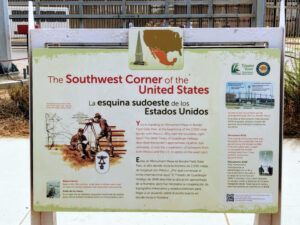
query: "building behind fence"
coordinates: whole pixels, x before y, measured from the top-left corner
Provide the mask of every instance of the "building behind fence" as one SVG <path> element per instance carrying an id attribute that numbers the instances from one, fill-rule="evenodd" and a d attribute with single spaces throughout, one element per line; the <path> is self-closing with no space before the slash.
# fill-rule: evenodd
<path id="1" fill-rule="evenodd" d="M 136 26 L 176 26 L 187 27 L 191 26 L 195 28 L 200 27 L 248 27 L 265 26 L 274 27 L 279 25 L 279 16 L 280 0 L 207 0 L 111 0 L 50 0 L 34 0 L 36 22 L 43 28 L 122 28 L 129 27 L 130 23 Z M 287 44 L 300 52 L 300 0 L 286 0 L 286 24 Z M 26 24 L 28 12 L 27 7 L 28 1 L 20 0 L 9 0 L 9 5 L 12 37 L 16 38 L 21 36 L 15 33 L 17 24 Z"/>

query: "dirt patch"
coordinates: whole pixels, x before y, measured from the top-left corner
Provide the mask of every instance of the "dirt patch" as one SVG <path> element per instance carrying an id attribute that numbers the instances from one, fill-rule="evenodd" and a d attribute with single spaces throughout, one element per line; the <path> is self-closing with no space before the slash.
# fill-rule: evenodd
<path id="1" fill-rule="evenodd" d="M 0 89 L 0 101 L 3 99 L 7 99 L 5 100 L 10 99 L 10 97 L 7 89 Z"/>
<path id="2" fill-rule="evenodd" d="M 14 118 L 12 119 L 0 119 L 0 137 L 29 137 L 29 123 L 27 120 L 18 118 Z"/>
<path id="3" fill-rule="evenodd" d="M 29 135 L 29 121 L 24 118 L 23 114 L 18 107 L 15 102 L 10 99 L 8 93 L 5 91 L 1 90 L 0 95 L 0 137 L 28 137 Z"/>

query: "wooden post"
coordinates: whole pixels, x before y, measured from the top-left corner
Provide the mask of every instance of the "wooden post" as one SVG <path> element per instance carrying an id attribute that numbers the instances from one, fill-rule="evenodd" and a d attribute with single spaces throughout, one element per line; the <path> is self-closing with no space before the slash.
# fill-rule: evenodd
<path id="1" fill-rule="evenodd" d="M 281 225 L 281 192 L 279 192 L 278 201 L 278 213 L 274 214 L 256 214 L 255 217 L 254 225 Z"/>
<path id="2" fill-rule="evenodd" d="M 56 217 L 56 213 L 54 212 L 36 212 L 32 210 L 31 213 L 31 225 L 57 225 Z"/>
<path id="3" fill-rule="evenodd" d="M 37 212 L 33 211 L 33 195 L 32 188 L 33 184 L 32 177 L 33 172 L 32 163 L 32 149 L 31 151 L 31 170 L 31 196 L 31 225 L 56 225 L 56 213 L 54 212 Z M 28 33 L 35 28 L 34 23 L 34 12 L 33 5 L 32 1 L 29 1 L 28 4 Z M 31 54 L 31 48 L 29 51 L 29 57 Z M 32 71 L 32 70 L 33 69 L 29 70 Z M 31 47 L 31 42 L 30 45 Z"/>

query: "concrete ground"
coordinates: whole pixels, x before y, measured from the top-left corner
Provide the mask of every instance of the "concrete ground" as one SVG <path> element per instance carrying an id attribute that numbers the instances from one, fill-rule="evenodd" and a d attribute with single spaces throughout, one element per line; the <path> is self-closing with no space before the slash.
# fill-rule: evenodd
<path id="1" fill-rule="evenodd" d="M 0 139 L 1 152 L 0 165 L 0 185 L 1 189 L 0 194 L 0 225 L 30 225 L 30 201 L 29 178 L 29 139 Z M 201 214 L 161 213 L 57 213 L 57 225 L 94 225 L 98 224 L 115 225 L 165 225 L 169 224 L 176 225 L 181 225 L 185 224 L 192 225 L 253 225 L 254 218 L 254 214 L 228 214 L 228 221 L 226 221 L 224 214 L 209 214 L 205 213 Z M 300 177 L 298 174 L 300 167 L 300 139 L 285 139 L 283 151 L 283 185 L 282 216 L 282 225 L 300 225 L 300 216 Z"/>

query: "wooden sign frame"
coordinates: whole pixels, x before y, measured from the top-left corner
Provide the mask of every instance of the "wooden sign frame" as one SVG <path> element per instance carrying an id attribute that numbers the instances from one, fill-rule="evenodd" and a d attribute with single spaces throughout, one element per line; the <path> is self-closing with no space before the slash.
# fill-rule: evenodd
<path id="1" fill-rule="evenodd" d="M 184 44 L 191 46 L 195 45 L 200 46 L 222 47 L 232 45 L 243 47 L 248 46 L 255 46 L 259 43 L 266 43 L 267 47 L 280 49 L 282 53 L 281 63 L 280 90 L 280 136 L 278 144 L 279 148 L 279 210 L 277 214 L 257 214 L 255 220 L 255 225 L 280 225 L 281 201 L 281 194 L 282 140 L 283 87 L 283 76 L 284 54 L 285 29 L 284 20 L 284 10 L 281 10 L 281 20 L 280 27 L 272 28 L 193 28 L 195 29 L 188 28 L 183 30 L 184 38 Z M 34 30 L 32 19 L 33 19 L 33 10 L 29 12 L 29 27 L 30 31 L 29 36 L 30 39 L 29 44 L 30 67 L 32 67 L 31 56 L 33 49 L 38 48 L 47 48 L 49 44 L 57 46 L 66 44 L 76 46 L 81 45 L 85 46 L 90 45 L 103 45 L 126 46 L 128 43 L 128 29 L 69 29 L 65 30 L 59 29 L 54 29 L 46 30 L 42 29 Z M 49 212 L 32 212 L 32 225 L 56 225 L 56 217 L 55 213 Z M 33 138 L 31 133 L 31 191 L 33 186 L 32 175 L 33 162 L 32 157 L 33 151 L 32 140 Z M 284 8 L 284 1 L 282 1 L 281 7 Z M 31 204 L 33 194 L 31 192 Z M 32 91 L 31 93 L 31 101 L 32 99 Z M 31 109 L 31 117 L 32 115 L 32 107 Z M 31 128 L 32 130 L 32 121 Z"/>

